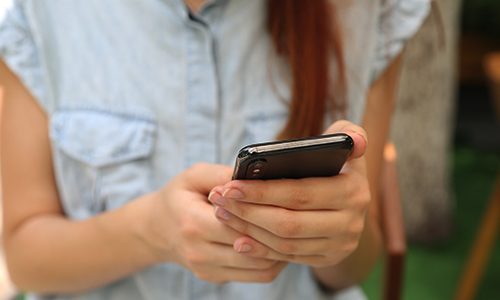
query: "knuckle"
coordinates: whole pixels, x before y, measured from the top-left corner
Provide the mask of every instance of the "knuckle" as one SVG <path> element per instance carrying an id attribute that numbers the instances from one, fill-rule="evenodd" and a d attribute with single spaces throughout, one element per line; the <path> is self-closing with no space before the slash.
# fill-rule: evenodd
<path id="1" fill-rule="evenodd" d="M 189 175 L 198 173 L 199 172 L 204 168 L 205 163 L 201 162 L 198 162 L 193 165 L 186 170 Z"/>
<path id="2" fill-rule="evenodd" d="M 313 267 L 322 267 L 331 265 L 335 265 L 337 263 L 333 258 L 325 256 L 319 256 L 321 257 L 316 257 L 312 259 L 311 260 L 308 264 L 312 266 Z"/>
<path id="3" fill-rule="evenodd" d="M 319 255 L 330 252 L 333 248 L 334 250 L 336 246 L 336 244 L 334 240 L 330 238 L 326 238 L 324 241 L 316 243 L 310 250 L 312 254 L 313 253 Z"/>
<path id="4" fill-rule="evenodd" d="M 289 192 L 290 194 L 289 205 L 293 208 L 301 208 L 307 206 L 311 201 L 311 197 L 310 199 L 309 194 L 306 188 L 302 187 L 296 187 L 298 188 L 294 188 Z"/>
<path id="5" fill-rule="evenodd" d="M 272 267 L 272 266 L 276 264 L 276 261 L 267 259 L 258 259 L 254 262 L 254 266 L 259 269 L 268 269 Z"/>
<path id="6" fill-rule="evenodd" d="M 213 283 L 218 282 L 211 276 L 210 272 L 203 271 L 199 270 L 196 270 L 192 273 L 199 279 L 204 281 L 215 282 Z"/>
<path id="7" fill-rule="evenodd" d="M 261 247 L 257 247 L 258 251 L 257 251 L 262 259 L 263 258 L 269 259 L 271 255 L 271 249 L 269 247 L 265 246 Z"/>
<path id="8" fill-rule="evenodd" d="M 266 247 L 261 247 L 264 249 L 259 250 L 259 256 L 260 258 L 268 260 L 273 261 L 273 252 L 270 248 Z"/>
<path id="9" fill-rule="evenodd" d="M 315 262 L 315 266 L 321 267 L 330 266 L 331 266 L 339 264 L 353 252 L 352 246 L 346 246 L 345 244 L 340 248 L 336 248 L 336 250 L 328 253 L 320 257 L 319 256 Z"/>
<path id="10" fill-rule="evenodd" d="M 314 266 L 319 267 L 331 266 L 339 264 L 343 259 L 344 255 L 340 256 L 324 257 L 323 257 L 316 262 L 315 263 L 316 265 Z"/>
<path id="11" fill-rule="evenodd" d="M 245 220 L 247 218 L 248 214 L 248 205 L 247 205 L 243 203 L 238 203 L 238 201 L 236 201 L 232 203 L 232 214 L 236 215 L 237 216 L 241 219 Z"/>
<path id="12" fill-rule="evenodd" d="M 293 212 L 283 210 L 281 214 L 277 219 L 278 219 L 275 230 L 276 235 L 283 237 L 296 237 L 301 233 L 302 229 L 302 225 L 297 219 Z"/>
<path id="13" fill-rule="evenodd" d="M 186 261 L 192 266 L 198 266 L 207 263 L 207 258 L 203 255 L 196 251 L 190 250 L 191 251 L 187 251 L 184 255 Z"/>
<path id="14" fill-rule="evenodd" d="M 250 235 L 250 223 L 246 222 L 247 221 L 244 221 L 240 222 L 238 227 L 237 229 L 241 234 L 246 235 Z"/>
<path id="15" fill-rule="evenodd" d="M 254 200 L 252 200 L 256 203 L 262 203 L 264 201 L 265 189 L 266 188 L 260 188 L 258 189 L 254 189 Z"/>
<path id="16" fill-rule="evenodd" d="M 278 224 L 276 230 L 276 234 L 281 237 L 294 237 L 298 235 L 301 231 L 301 225 L 296 222 L 292 220 L 285 220 L 287 221 L 283 221 Z"/>
<path id="17" fill-rule="evenodd" d="M 359 238 L 354 238 L 344 243 L 343 247 L 342 252 L 346 254 L 346 256 L 350 254 L 356 250 L 358 248 L 359 244 Z"/>
<path id="18" fill-rule="evenodd" d="M 276 244 L 276 251 L 283 254 L 293 254 L 297 252 L 298 248 L 294 243 L 287 241 L 281 241 Z"/>
<path id="19" fill-rule="evenodd" d="M 200 236 L 202 231 L 200 227 L 198 226 L 196 222 L 192 222 L 186 221 L 187 222 L 182 222 L 182 223 L 179 230 L 183 236 L 189 239 L 194 239 Z"/>
<path id="20" fill-rule="evenodd" d="M 366 207 L 370 204 L 371 200 L 371 194 L 368 182 L 365 182 L 359 190 L 360 195 L 360 202 Z"/>
<path id="21" fill-rule="evenodd" d="M 260 282 L 263 283 L 269 283 L 275 280 L 279 273 L 279 271 L 274 268 L 270 268 L 262 272 L 260 278 Z"/>
<path id="22" fill-rule="evenodd" d="M 367 182 L 363 180 L 363 181 L 355 186 L 351 195 L 351 207 L 358 211 L 363 211 L 367 209 L 371 202 L 371 195 L 368 183 Z"/>
<path id="23" fill-rule="evenodd" d="M 230 167 L 220 167 L 216 169 L 214 174 L 215 174 L 217 179 L 221 181 L 222 181 L 225 179 L 231 178 L 232 173 L 233 169 Z"/>
<path id="24" fill-rule="evenodd" d="M 362 217 L 355 218 L 357 219 L 351 221 L 348 227 L 348 232 L 352 234 L 358 235 L 362 233 L 364 229 L 365 225 L 365 219 Z"/>

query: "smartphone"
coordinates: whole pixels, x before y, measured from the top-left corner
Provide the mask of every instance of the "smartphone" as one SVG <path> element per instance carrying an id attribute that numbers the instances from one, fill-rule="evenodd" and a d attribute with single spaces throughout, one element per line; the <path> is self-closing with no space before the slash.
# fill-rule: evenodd
<path id="1" fill-rule="evenodd" d="M 351 152 L 354 144 L 352 138 L 346 134 L 332 134 L 306 138 L 264 143 L 254 144 L 243 147 L 239 152 L 236 161 L 233 176 L 233 180 L 238 179 L 278 179 L 291 178 L 296 179 L 308 177 L 324 177 L 337 175 L 340 171 Z"/>

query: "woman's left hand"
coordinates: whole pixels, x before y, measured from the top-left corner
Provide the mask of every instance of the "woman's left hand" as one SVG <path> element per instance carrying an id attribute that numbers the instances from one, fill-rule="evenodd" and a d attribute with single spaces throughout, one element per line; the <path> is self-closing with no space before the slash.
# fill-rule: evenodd
<path id="1" fill-rule="evenodd" d="M 319 267 L 334 265 L 339 263 L 357 248 L 364 226 L 366 216 L 370 202 L 370 195 L 365 162 L 363 156 L 367 143 L 365 130 L 347 121 L 340 121 L 333 124 L 324 134 L 343 132 L 348 134 L 354 139 L 354 149 L 340 174 L 334 177 L 294 179 L 268 180 L 236 180 L 214 188 L 210 194 L 209 199 L 215 206 L 215 214 L 219 220 L 245 235 L 234 242 L 234 250 L 255 257 L 294 262 Z"/>

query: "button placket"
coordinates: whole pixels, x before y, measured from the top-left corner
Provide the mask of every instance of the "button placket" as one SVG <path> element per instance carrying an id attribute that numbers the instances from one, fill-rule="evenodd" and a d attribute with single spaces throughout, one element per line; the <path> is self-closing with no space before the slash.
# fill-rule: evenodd
<path id="1" fill-rule="evenodd" d="M 188 167 L 198 161 L 202 161 L 214 163 L 218 162 L 217 151 L 219 108 L 219 88 L 218 77 L 214 52 L 214 39 L 207 24 L 197 17 L 193 17 L 188 21 L 189 27 L 187 38 L 187 92 L 186 107 L 187 111 L 185 128 L 186 132 L 186 141 L 185 166 Z"/>

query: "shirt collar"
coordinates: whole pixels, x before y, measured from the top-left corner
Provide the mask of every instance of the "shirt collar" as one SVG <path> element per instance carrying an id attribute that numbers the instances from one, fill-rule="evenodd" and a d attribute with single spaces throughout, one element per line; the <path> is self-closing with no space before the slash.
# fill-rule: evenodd
<path id="1" fill-rule="evenodd" d="M 178 14 L 184 19 L 182 20 L 187 20 L 189 17 L 189 10 L 187 6 L 184 1 L 185 0 L 169 0 L 177 14 Z M 207 0 L 200 8 L 198 15 L 202 15 L 205 10 L 209 7 L 212 6 L 217 3 L 222 2 L 221 0 Z"/>

